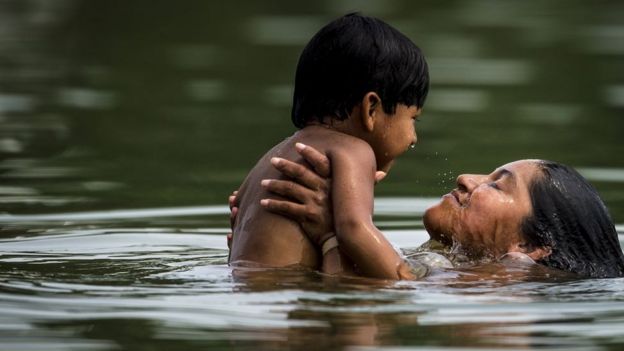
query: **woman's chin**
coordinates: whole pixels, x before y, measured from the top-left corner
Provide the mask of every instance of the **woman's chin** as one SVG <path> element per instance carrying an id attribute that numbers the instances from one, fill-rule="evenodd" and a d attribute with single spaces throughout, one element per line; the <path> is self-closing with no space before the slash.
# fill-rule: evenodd
<path id="1" fill-rule="evenodd" d="M 451 246 L 453 243 L 453 239 L 449 231 L 444 230 L 438 226 L 439 223 L 430 221 L 432 217 L 424 217 L 423 222 L 431 240 L 434 240 L 439 242 L 445 246 Z"/>
<path id="2" fill-rule="evenodd" d="M 444 219 L 448 220 L 448 214 L 446 214 L 440 203 L 427 209 L 424 214 L 423 219 L 423 224 L 429 235 L 431 240 L 435 240 L 447 246 L 452 246 L 452 238 L 449 231 L 444 225 Z"/>

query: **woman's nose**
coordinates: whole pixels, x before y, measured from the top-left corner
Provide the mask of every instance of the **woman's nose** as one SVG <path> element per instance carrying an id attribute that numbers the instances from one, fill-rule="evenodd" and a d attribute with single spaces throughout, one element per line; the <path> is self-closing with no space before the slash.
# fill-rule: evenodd
<path id="1" fill-rule="evenodd" d="M 483 182 L 484 177 L 483 175 L 467 174 L 463 174 L 458 176 L 457 180 L 457 184 L 459 189 L 470 193 Z"/>

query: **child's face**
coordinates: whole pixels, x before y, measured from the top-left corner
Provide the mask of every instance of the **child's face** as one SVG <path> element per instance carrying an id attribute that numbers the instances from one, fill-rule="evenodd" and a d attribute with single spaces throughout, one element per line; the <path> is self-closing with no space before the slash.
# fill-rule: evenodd
<path id="1" fill-rule="evenodd" d="M 398 104 L 394 114 L 383 114 L 376 120 L 374 133 L 375 135 L 371 144 L 375 152 L 378 170 L 382 170 L 387 171 L 392 161 L 407 150 L 412 145 L 416 143 L 417 139 L 415 126 L 415 122 L 422 110 L 414 106 L 407 106 L 403 104 Z"/>

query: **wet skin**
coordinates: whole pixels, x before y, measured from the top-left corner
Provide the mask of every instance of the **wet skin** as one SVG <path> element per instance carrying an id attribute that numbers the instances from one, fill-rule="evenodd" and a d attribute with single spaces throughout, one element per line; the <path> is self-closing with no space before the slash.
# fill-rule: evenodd
<path id="1" fill-rule="evenodd" d="M 370 92 L 365 95 L 346 120 L 339 121 L 334 119 L 307 126 L 266 153 L 249 174 L 239 189 L 235 202 L 238 212 L 233 222 L 233 238 L 231 244 L 230 263 L 234 265 L 258 265 L 275 267 L 294 266 L 321 268 L 322 260 L 316 247 L 326 239 L 322 235 L 333 231 L 331 226 L 318 235 L 303 230 L 302 221 L 296 221 L 267 211 L 265 207 L 271 204 L 271 196 L 263 187 L 267 186 L 265 179 L 281 179 L 280 175 L 271 165 L 270 160 L 288 159 L 303 162 L 294 150 L 297 143 L 304 143 L 316 148 L 331 161 L 332 173 L 332 190 L 320 194 L 320 198 L 332 196 L 331 205 L 325 206 L 325 212 L 333 210 L 327 217 L 333 217 L 334 227 L 341 245 L 349 250 L 350 256 L 359 261 L 358 268 L 370 276 L 391 277 L 399 278 L 397 269 L 401 260 L 389 255 L 382 255 L 378 262 L 369 262 L 366 258 L 374 252 L 384 252 L 393 250 L 391 245 L 372 223 L 373 194 L 376 172 L 380 170 L 388 171 L 394 158 L 404 152 L 417 141 L 414 122 L 420 113 L 420 108 L 398 104 L 393 114 L 385 113 L 381 100 L 376 93 Z"/>
<path id="2" fill-rule="evenodd" d="M 510 252 L 525 252 L 521 227 L 522 220 L 531 214 L 531 201 L 528 190 L 531 183 L 540 173 L 534 160 L 522 160 L 507 164 L 488 174 L 462 174 L 457 179 L 457 188 L 442 197 L 439 203 L 427 209 L 423 219 L 425 226 L 431 237 L 447 244 L 457 243 L 462 251 L 474 257 L 490 256 L 496 258 Z"/>
<path id="3" fill-rule="evenodd" d="M 524 244 L 520 229 L 522 221 L 531 214 L 531 203 L 528 190 L 532 182 L 543 175 L 537 166 L 537 160 L 523 160 L 507 164 L 486 175 L 465 174 L 458 177 L 457 188 L 442 197 L 441 201 L 427 210 L 424 218 L 426 227 L 432 238 L 450 243 L 454 241 L 460 244 L 460 249 L 474 258 L 486 256 L 498 259 L 502 258 L 526 261 L 538 260 L 550 254 L 549 248 L 529 248 Z M 287 199 L 279 202 L 279 206 L 267 209 L 298 221 L 305 217 L 305 213 L 320 213 L 319 208 L 327 207 L 327 203 L 310 201 L 328 190 L 311 187 L 301 180 L 305 178 L 322 178 L 312 170 L 284 159 L 278 169 L 289 176 L 292 181 L 274 182 L 268 190 L 280 194 L 286 194 L 285 189 L 289 189 Z M 362 264 L 374 265 L 382 261 L 401 259 L 398 253 L 392 250 L 375 251 L 374 237 L 363 235 L 352 246 L 340 245 L 338 251 L 347 256 L 352 257 L 352 248 L 366 248 L 372 251 L 353 260 L 358 266 Z M 303 155 L 309 164 L 315 167 L 323 163 L 325 170 L 325 174 L 329 174 L 331 166 L 326 156 L 310 147 L 306 147 L 309 154 L 317 154 L 313 158 Z M 332 260 L 338 261 L 332 251 L 323 257 L 324 271 L 332 271 Z M 332 222 L 332 218 L 316 217 L 319 222 Z M 399 264 L 398 271 L 410 270 L 403 264 Z M 398 277 L 389 275 L 384 278 L 395 279 Z M 409 274 L 399 277 L 409 279 Z"/>

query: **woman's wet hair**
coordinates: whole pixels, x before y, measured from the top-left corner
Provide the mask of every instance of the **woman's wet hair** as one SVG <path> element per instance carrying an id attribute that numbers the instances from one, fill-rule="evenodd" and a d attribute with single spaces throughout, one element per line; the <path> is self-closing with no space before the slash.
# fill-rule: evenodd
<path id="1" fill-rule="evenodd" d="M 624 257 L 619 242 L 617 232 L 606 207 L 594 187 L 575 170 L 567 166 L 550 161 L 538 161 L 538 167 L 542 174 L 534 179 L 529 189 L 532 205 L 533 213 L 523 221 L 521 230 L 527 242 L 528 249 L 541 247 L 551 249 L 551 254 L 537 262 L 546 266 L 590 277 L 615 277 L 624 276 Z"/>
<path id="2" fill-rule="evenodd" d="M 422 107 L 429 89 L 429 80 L 428 67 L 424 57 L 419 48 L 403 34 L 381 20 L 352 13 L 337 19 L 322 28 L 309 42 L 301 54 L 297 68 L 291 117 L 295 127 L 302 128 L 311 121 L 321 121 L 325 116 L 342 120 L 346 119 L 365 94 L 372 91 L 379 95 L 385 112 L 391 114 L 395 112 L 396 105 L 400 103 L 410 106 Z"/>

